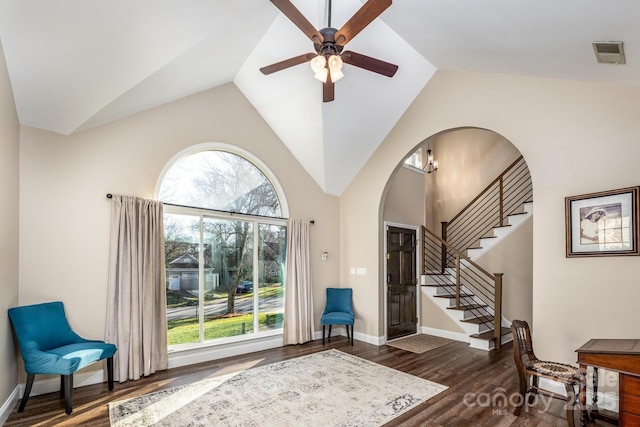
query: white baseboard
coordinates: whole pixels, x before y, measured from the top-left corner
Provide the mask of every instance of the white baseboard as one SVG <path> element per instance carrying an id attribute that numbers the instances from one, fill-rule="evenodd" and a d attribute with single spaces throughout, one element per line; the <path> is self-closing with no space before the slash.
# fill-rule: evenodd
<path id="1" fill-rule="evenodd" d="M 364 342 L 378 346 L 385 345 L 386 341 L 384 336 L 378 337 L 369 335 L 354 331 L 354 338 L 355 340 Z M 347 336 L 346 328 L 342 327 L 333 327 L 331 334 L 333 336 Z M 322 340 L 322 330 L 314 332 L 314 340 Z"/>
<path id="2" fill-rule="evenodd" d="M 457 341 L 468 343 L 471 341 L 468 335 L 462 332 L 455 332 L 428 327 L 422 326 L 419 328 L 421 333 L 450 339 Z"/>
<path id="3" fill-rule="evenodd" d="M 19 399 L 21 394 L 20 392 L 20 388 L 18 385 L 13 391 L 8 398 L 0 408 L 0 427 L 4 424 L 8 418 L 16 403 Z"/>
<path id="4" fill-rule="evenodd" d="M 60 391 L 60 376 L 46 376 L 36 375 L 31 391 L 30 396 L 35 396 Z M 106 373 L 103 369 L 97 370 L 84 372 L 80 371 L 76 372 L 73 377 L 74 388 L 105 382 Z M 25 383 L 18 384 L 20 399 L 23 395 L 26 385 Z"/>

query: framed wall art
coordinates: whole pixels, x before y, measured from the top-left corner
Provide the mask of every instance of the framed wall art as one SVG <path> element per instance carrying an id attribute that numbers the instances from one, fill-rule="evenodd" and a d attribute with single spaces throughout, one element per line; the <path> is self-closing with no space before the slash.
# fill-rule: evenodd
<path id="1" fill-rule="evenodd" d="M 640 187 L 630 187 L 621 189 L 569 197 L 565 197 L 566 233 L 566 257 L 605 256 L 639 255 L 638 246 L 638 197 Z"/>

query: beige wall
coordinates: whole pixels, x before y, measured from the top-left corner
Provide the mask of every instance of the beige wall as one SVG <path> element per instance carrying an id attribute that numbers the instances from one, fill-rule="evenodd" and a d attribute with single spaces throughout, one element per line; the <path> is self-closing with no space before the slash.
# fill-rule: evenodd
<path id="1" fill-rule="evenodd" d="M 406 225 L 418 226 L 423 225 L 425 216 L 424 212 L 425 206 L 423 195 L 425 182 L 423 174 L 405 167 L 400 167 L 391 179 L 384 203 L 384 220 L 390 222 Z"/>
<path id="2" fill-rule="evenodd" d="M 540 357 L 575 363 L 575 349 L 592 337 L 637 337 L 639 288 L 636 284 L 640 257 L 565 258 L 564 197 L 640 184 L 640 145 L 637 140 L 640 133 L 640 88 L 617 85 L 598 85 L 566 81 L 491 74 L 438 71 L 341 197 L 341 274 L 343 282 L 354 288 L 354 298 L 359 301 L 362 319 L 356 327 L 372 336 L 382 336 L 382 301 L 375 287 L 382 290 L 381 202 L 385 187 L 396 166 L 420 141 L 445 130 L 463 127 L 477 127 L 492 130 L 508 139 L 523 155 L 530 169 L 534 186 L 533 247 L 533 329 L 537 352 Z M 349 276 L 347 268 L 356 264 L 368 269 L 368 276 Z M 594 174 L 594 164 L 599 166 Z"/>
<path id="3" fill-rule="evenodd" d="M 2 276 L 0 283 L 0 354 L 0 407 L 10 397 L 17 385 L 17 375 L 16 350 L 14 346 L 14 341 L 7 313 L 8 309 L 18 305 L 19 276 L 18 263 L 19 237 L 18 233 L 19 211 L 19 125 L 3 51 L 0 45 L 0 201 L 0 237 L 0 269 Z"/>
<path id="4" fill-rule="evenodd" d="M 110 193 L 152 198 L 159 175 L 166 164 L 175 154 L 190 146 L 206 142 L 221 142 L 239 147 L 253 154 L 268 166 L 282 186 L 287 199 L 290 217 L 315 219 L 311 234 L 312 274 L 316 320 L 324 306 L 324 287 L 339 285 L 339 201 L 336 196 L 325 195 L 232 83 L 133 116 L 108 125 L 67 137 L 27 127 L 22 127 L 21 146 L 21 189 L 20 304 L 26 304 L 58 299 L 65 302 L 71 326 L 81 335 L 98 338 L 104 337 L 106 304 L 110 213 L 111 205 L 105 194 Z M 322 263 L 320 254 L 326 250 L 330 255 L 328 261 Z"/>
<path id="5" fill-rule="evenodd" d="M 427 175 L 427 199 L 432 202 L 428 205 L 427 219 L 429 229 L 440 236 L 441 231 L 441 221 L 449 221 L 515 160 L 519 157 L 520 153 L 514 145 L 500 135 L 484 129 L 470 128 L 465 128 L 443 132 L 429 139 L 431 148 L 435 158 L 439 164 L 438 172 Z"/>
<path id="6" fill-rule="evenodd" d="M 503 273 L 503 316 L 510 321 L 517 319 L 526 321 L 531 325 L 533 320 L 532 304 L 533 282 L 533 249 L 532 245 L 533 233 L 533 220 L 530 218 L 498 243 L 490 251 L 474 261 L 490 273 Z"/>

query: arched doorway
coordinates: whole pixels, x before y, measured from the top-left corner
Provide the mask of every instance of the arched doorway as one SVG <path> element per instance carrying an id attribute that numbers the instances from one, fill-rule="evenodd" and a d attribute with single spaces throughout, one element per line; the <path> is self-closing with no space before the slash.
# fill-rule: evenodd
<path id="1" fill-rule="evenodd" d="M 389 224 L 401 225 L 407 228 L 425 226 L 439 236 L 441 232 L 441 222 L 452 218 L 521 154 L 516 147 L 504 137 L 490 130 L 474 128 L 461 128 L 444 131 L 425 139 L 406 157 L 412 164 L 399 167 L 390 179 L 383 199 L 383 220 L 386 234 Z M 518 238 L 524 239 L 525 244 L 517 244 L 515 267 L 505 266 L 505 254 L 487 256 L 482 260 L 492 271 L 506 272 L 498 269 L 508 269 L 507 279 L 511 286 L 504 296 L 507 313 L 516 313 L 519 318 L 532 318 L 532 234 L 524 230 Z M 465 330 L 436 305 L 422 294 L 419 277 L 421 260 L 418 254 L 417 266 L 417 292 L 416 309 L 418 326 L 416 330 L 459 339 L 464 339 Z M 385 262 L 385 278 L 382 292 L 385 296 L 384 307 L 385 331 L 387 339 L 394 337 L 393 326 L 389 320 L 389 314 L 393 309 L 386 282 L 389 264 Z M 438 170 L 428 174 L 424 169 L 427 165 L 427 149 L 438 162 Z M 385 238 L 384 257 L 385 261 L 390 251 Z M 422 240 L 419 234 L 415 238 Z"/>

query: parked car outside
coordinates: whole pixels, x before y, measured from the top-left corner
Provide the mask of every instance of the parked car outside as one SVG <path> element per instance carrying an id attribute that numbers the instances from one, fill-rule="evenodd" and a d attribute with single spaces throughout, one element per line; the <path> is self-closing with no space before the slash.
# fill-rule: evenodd
<path id="1" fill-rule="evenodd" d="M 240 293 L 239 294 L 251 292 L 253 291 L 253 282 L 249 281 L 244 281 L 239 284 L 238 285 L 236 289 L 236 293 Z"/>

